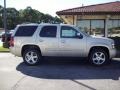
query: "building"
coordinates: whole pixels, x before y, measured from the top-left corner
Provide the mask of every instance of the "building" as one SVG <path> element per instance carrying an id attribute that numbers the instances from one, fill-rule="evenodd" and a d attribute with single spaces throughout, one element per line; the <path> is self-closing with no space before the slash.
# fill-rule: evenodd
<path id="1" fill-rule="evenodd" d="M 75 8 L 68 9 L 56 12 L 58 16 L 59 15 L 67 24 L 72 24 L 77 26 L 82 30 L 83 30 L 91 35 L 110 37 L 120 37 L 120 1 L 115 1 L 117 2 L 112 2 L 100 4 L 92 5 L 88 6 L 84 6 Z"/>

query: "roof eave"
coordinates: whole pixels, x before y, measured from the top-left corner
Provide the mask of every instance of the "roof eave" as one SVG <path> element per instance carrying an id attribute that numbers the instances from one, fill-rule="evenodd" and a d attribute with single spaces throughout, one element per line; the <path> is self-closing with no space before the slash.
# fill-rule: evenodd
<path id="1" fill-rule="evenodd" d="M 60 15 L 109 15 L 107 14 L 114 15 L 120 15 L 120 12 L 58 12 L 55 14 Z"/>

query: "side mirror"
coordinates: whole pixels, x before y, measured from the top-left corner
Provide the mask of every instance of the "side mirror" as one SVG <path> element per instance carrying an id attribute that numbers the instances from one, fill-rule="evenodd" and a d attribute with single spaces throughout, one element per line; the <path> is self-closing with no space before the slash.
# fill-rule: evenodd
<path id="1" fill-rule="evenodd" d="M 77 38 L 82 39 L 83 37 L 83 35 L 79 33 L 77 33 Z"/>

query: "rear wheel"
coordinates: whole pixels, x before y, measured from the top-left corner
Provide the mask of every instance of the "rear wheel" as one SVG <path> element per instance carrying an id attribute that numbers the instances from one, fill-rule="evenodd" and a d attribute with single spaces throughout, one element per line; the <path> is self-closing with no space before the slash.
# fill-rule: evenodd
<path id="1" fill-rule="evenodd" d="M 109 56 L 108 56 L 107 52 L 102 49 L 93 49 L 90 54 L 89 59 L 90 63 L 94 65 L 99 66 L 107 64 L 109 62 L 110 62 Z"/>
<path id="2" fill-rule="evenodd" d="M 41 61 L 42 57 L 41 59 L 41 54 L 38 50 L 34 49 L 28 49 L 26 50 L 25 50 L 23 54 L 23 58 L 24 62 L 28 65 L 38 65 Z"/>

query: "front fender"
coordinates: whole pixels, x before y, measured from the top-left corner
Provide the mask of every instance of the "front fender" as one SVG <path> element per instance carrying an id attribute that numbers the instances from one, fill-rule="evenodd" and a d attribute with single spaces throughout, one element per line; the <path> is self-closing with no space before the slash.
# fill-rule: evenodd
<path id="1" fill-rule="evenodd" d="M 108 49 L 110 52 L 110 48 L 109 45 L 103 42 L 104 43 L 98 42 L 90 42 L 92 43 L 88 43 L 87 45 L 87 49 L 86 53 L 87 51 L 87 56 L 88 56 L 91 48 L 96 47 L 104 47 Z"/>

